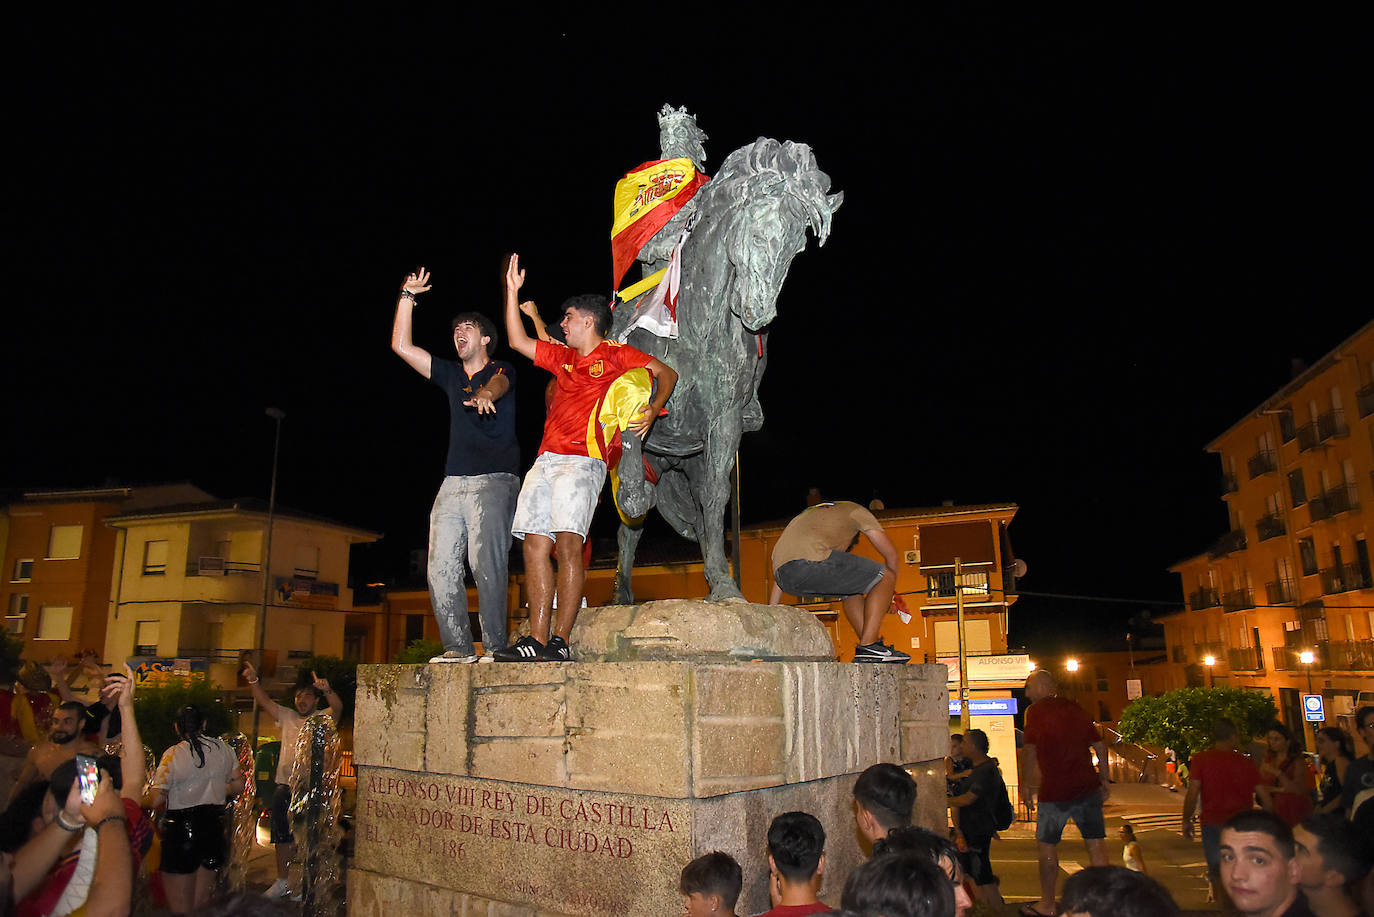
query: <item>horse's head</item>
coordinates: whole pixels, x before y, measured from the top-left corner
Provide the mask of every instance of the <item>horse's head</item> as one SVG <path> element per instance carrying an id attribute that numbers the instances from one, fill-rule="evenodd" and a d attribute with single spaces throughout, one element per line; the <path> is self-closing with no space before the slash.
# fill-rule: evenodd
<path id="1" fill-rule="evenodd" d="M 707 188 L 712 192 L 708 202 L 721 206 L 735 205 L 729 211 L 725 242 L 726 254 L 734 272 L 738 298 L 732 297 L 731 308 L 746 328 L 757 332 L 776 317 L 776 300 L 793 257 L 805 248 L 808 226 L 823 245 L 829 234 L 832 214 L 841 205 L 843 194 L 828 195 L 829 177 L 818 169 L 808 145 L 761 138 L 753 144 L 733 152 Z"/>

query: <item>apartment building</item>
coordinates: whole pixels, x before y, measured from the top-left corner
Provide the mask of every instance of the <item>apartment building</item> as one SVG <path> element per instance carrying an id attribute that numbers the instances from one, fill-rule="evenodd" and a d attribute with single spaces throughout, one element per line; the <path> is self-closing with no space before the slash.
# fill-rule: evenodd
<path id="1" fill-rule="evenodd" d="M 1169 656 L 1166 665 L 1169 686 L 1223 684 L 1271 693 L 1283 719 L 1293 728 L 1304 727 L 1301 694 L 1324 694 L 1328 723 L 1345 722 L 1366 691 L 1374 693 L 1374 582 L 1367 539 L 1374 513 L 1374 322 L 1370 322 L 1217 437 L 1207 448 L 1221 459 L 1223 496 L 1231 524 L 1208 551 L 1170 567 L 1181 579 L 1187 609 L 1163 619 Z"/>

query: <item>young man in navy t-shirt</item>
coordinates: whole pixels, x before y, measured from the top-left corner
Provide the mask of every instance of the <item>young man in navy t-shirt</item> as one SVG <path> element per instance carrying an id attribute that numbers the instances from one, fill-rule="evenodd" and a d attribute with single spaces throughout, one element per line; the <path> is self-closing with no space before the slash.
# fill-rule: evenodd
<path id="1" fill-rule="evenodd" d="M 407 276 L 400 289 L 393 329 L 392 348 L 406 363 L 445 391 L 450 407 L 449 445 L 444 478 L 431 510 L 428 579 L 432 602 L 445 652 L 430 663 L 477 661 L 468 615 L 464 563 L 466 553 L 477 588 L 484 649 L 487 655 L 507 647 L 507 563 L 511 540 L 511 523 L 519 487 L 519 450 L 515 434 L 514 368 L 489 356 L 499 338 L 493 322 L 478 313 L 463 313 L 453 318 L 452 329 L 457 361 L 436 358 L 412 343 L 412 315 L 416 296 L 430 290 L 430 274 L 423 268 Z"/>

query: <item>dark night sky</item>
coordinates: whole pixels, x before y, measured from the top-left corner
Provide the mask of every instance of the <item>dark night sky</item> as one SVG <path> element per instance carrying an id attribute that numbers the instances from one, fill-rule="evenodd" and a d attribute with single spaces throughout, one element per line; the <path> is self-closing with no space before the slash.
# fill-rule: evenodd
<path id="1" fill-rule="evenodd" d="M 1362 194 L 1368 102 L 1358 90 L 1356 27 L 1333 19 L 1170 20 L 1117 11 L 1109 22 L 1038 12 L 817 25 L 808 33 L 771 23 L 736 33 L 758 44 L 620 56 L 607 31 L 444 19 L 357 18 L 323 9 L 208 19 L 15 23 L 4 41 L 9 69 L 11 284 L 4 371 L 10 418 L 0 488 L 191 480 L 222 496 L 266 495 L 272 432 L 265 405 L 285 409 L 280 501 L 387 533 L 368 563 L 391 564 L 422 542 L 446 438 L 443 398 L 388 351 L 396 283 L 418 263 L 435 273 L 417 320 L 417 343 L 444 352 L 448 315 L 467 307 L 497 314 L 499 257 L 515 249 L 530 272 L 526 291 L 549 310 L 566 296 L 608 287 L 610 188 L 623 171 L 657 154 L 656 108 L 685 103 L 710 135 L 708 172 L 730 151 L 762 135 L 808 142 L 844 199 L 827 246 L 798 256 L 780 299 L 763 399 L 768 424 L 742 443 L 744 521 L 788 517 L 814 482 L 829 495 L 896 506 L 1017 501 L 1013 541 L 1030 568 L 1025 590 L 1136 599 L 1178 598 L 1167 564 L 1201 550 L 1224 526 L 1214 461 L 1202 446 L 1287 380 L 1290 357 L 1317 358 L 1369 318 L 1355 277 L 1356 240 L 1369 237 Z M 1024 598 L 1013 618 L 1013 641 L 1052 642 L 1068 630 L 1114 634 L 1144 605 Z M 524 380 L 519 405 L 527 462 L 539 438 L 541 373 L 516 359 Z"/>

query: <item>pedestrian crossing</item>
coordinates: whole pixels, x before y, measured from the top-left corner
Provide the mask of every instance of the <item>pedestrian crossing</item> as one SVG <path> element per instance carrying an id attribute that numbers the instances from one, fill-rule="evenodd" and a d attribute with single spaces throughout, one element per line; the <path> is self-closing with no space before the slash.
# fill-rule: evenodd
<path id="1" fill-rule="evenodd" d="M 1144 831 L 1163 830 L 1182 832 L 1182 821 L 1181 812 L 1175 811 L 1136 813 L 1122 816 L 1124 822 L 1131 825 L 1137 834 Z"/>

